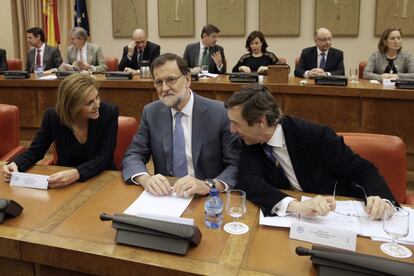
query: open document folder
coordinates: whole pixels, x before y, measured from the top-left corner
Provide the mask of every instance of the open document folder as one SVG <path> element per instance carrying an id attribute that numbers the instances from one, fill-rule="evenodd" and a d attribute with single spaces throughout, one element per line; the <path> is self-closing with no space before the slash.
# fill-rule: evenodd
<path id="1" fill-rule="evenodd" d="M 358 235 L 370 237 L 374 239 L 391 239 L 383 230 L 383 220 L 374 220 L 368 217 L 364 209 L 364 203 L 360 201 L 350 201 L 336 201 L 336 208 L 335 212 L 331 212 L 325 217 L 320 216 L 314 217 L 301 217 L 294 215 L 290 215 L 283 217 L 279 217 L 275 216 L 271 217 L 265 217 L 262 211 L 260 211 L 260 215 L 259 224 L 263 225 L 281 227 L 286 227 L 290 228 L 292 222 L 296 222 L 301 221 L 314 224 L 323 225 L 327 225 L 334 227 L 342 228 L 356 232 Z M 408 207 L 403 207 L 410 212 L 410 230 L 407 237 L 399 239 L 398 241 L 410 244 L 414 244 L 414 210 Z M 307 200 L 304 196 L 301 200 Z"/>

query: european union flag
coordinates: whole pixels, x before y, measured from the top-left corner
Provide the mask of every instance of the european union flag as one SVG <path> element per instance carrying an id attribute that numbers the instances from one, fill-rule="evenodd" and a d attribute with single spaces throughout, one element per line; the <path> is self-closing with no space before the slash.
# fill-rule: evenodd
<path id="1" fill-rule="evenodd" d="M 87 31 L 88 35 L 90 35 L 87 8 L 86 0 L 75 0 L 75 4 L 74 9 L 75 9 L 74 14 L 74 23 L 75 27 L 81 27 L 85 29 Z"/>

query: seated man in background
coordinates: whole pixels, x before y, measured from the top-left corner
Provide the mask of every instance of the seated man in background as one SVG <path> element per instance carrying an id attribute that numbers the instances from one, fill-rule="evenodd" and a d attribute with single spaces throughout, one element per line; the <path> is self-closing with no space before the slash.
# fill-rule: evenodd
<path id="1" fill-rule="evenodd" d="M 224 103 L 199 96 L 190 89 L 191 81 L 190 71 L 185 61 L 176 54 L 166 53 L 154 60 L 151 67 L 151 73 L 154 79 L 154 85 L 160 99 L 145 106 L 142 114 L 140 126 L 122 161 L 122 174 L 125 182 L 142 185 L 145 190 L 156 195 L 167 195 L 175 192 L 178 196 L 203 195 L 208 194 L 213 183 L 219 191 L 224 191 L 227 187 L 234 187 L 236 183 L 237 164 L 239 151 L 239 138 L 230 132 L 230 125 Z M 155 175 L 149 175 L 145 165 L 149 160 L 151 156 L 154 164 Z M 172 187 L 165 176 L 174 176 L 179 178 Z"/>
<path id="2" fill-rule="evenodd" d="M 26 30 L 27 36 L 27 40 L 29 44 L 32 48 L 28 53 L 26 68 L 26 71 L 31 72 L 35 71 L 36 67 L 41 66 L 45 74 L 49 74 L 57 71 L 57 69 L 62 63 L 62 59 L 61 54 L 58 48 L 52 47 L 45 43 L 45 35 L 42 29 L 38 27 L 33 27 Z"/>
<path id="3" fill-rule="evenodd" d="M 224 54 L 224 49 L 220 46 L 216 44 L 218 36 L 220 30 L 214 25 L 209 24 L 204 26 L 201 33 L 201 41 L 187 45 L 185 51 L 183 55 L 184 60 L 185 60 L 190 68 L 192 73 L 199 73 L 203 64 L 209 67 L 208 73 L 225 74 L 226 72 L 226 62 Z"/>
<path id="4" fill-rule="evenodd" d="M 8 70 L 7 61 L 7 57 L 6 50 L 2 49 L 0 49 L 0 72 L 2 71 L 6 71 Z"/>
<path id="5" fill-rule="evenodd" d="M 133 32 L 132 40 L 128 45 L 123 48 L 123 53 L 122 58 L 118 66 L 119 71 L 131 72 L 134 74 L 138 74 L 143 61 L 149 62 L 151 64 L 160 54 L 160 47 L 159 45 L 149 41 L 147 39 L 145 31 L 141 29 L 137 29 Z"/>
<path id="6" fill-rule="evenodd" d="M 302 51 L 299 61 L 295 68 L 294 75 L 298 77 L 311 78 L 328 75 L 345 75 L 344 70 L 343 53 L 342 51 L 331 47 L 332 41 L 332 34 L 327 28 L 320 28 L 316 31 L 314 39 L 316 46 L 307 48 Z"/>
<path id="7" fill-rule="evenodd" d="M 104 55 L 100 46 L 92 43 L 87 42 L 88 36 L 86 30 L 81 27 L 74 27 L 70 32 L 70 37 L 72 45 L 68 47 L 67 54 L 65 61 L 59 69 L 63 70 L 67 70 L 90 71 L 100 73 L 105 72 L 107 68 Z"/>
<path id="8" fill-rule="evenodd" d="M 307 216 L 324 216 L 335 210 L 336 204 L 334 195 L 341 195 L 362 198 L 366 199 L 366 211 L 372 218 L 377 219 L 383 218 L 385 209 L 388 214 L 393 214 L 393 204 L 397 204 L 392 194 L 384 180 L 374 165 L 353 152 L 335 132 L 327 127 L 284 115 L 273 97 L 266 87 L 254 84 L 234 93 L 226 103 L 232 131 L 237 132 L 244 141 L 239 161 L 237 187 L 245 191 L 248 199 L 259 206 L 266 216 L 273 215 L 284 216 L 289 213 Z M 334 196 L 317 196 L 307 201 L 299 202 L 285 194 L 279 189 L 291 189 L 305 192 L 321 194 L 329 194 Z"/>

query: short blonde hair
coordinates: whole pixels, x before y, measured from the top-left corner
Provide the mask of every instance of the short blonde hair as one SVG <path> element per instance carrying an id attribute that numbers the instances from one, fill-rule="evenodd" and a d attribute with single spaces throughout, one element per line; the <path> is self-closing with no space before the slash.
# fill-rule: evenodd
<path id="1" fill-rule="evenodd" d="M 58 91 L 56 106 L 55 105 L 56 112 L 62 124 L 67 126 L 73 130 L 77 128 L 77 117 L 81 111 L 82 107 L 87 96 L 90 91 L 94 88 L 98 89 L 98 84 L 96 80 L 88 76 L 75 73 L 69 76 L 62 81 L 59 86 Z"/>

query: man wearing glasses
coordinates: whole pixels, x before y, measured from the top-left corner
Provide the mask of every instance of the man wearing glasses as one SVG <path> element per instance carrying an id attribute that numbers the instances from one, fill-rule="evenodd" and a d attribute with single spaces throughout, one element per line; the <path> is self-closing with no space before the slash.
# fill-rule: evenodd
<path id="1" fill-rule="evenodd" d="M 344 75 L 343 51 L 331 47 L 332 41 L 332 34 L 327 28 L 321 28 L 316 31 L 314 39 L 316 46 L 307 48 L 302 51 L 299 62 L 296 66 L 294 73 L 296 77 L 313 78 L 318 76 L 335 75 Z"/>
<path id="2" fill-rule="evenodd" d="M 334 196 L 339 195 L 366 199 L 366 211 L 369 216 L 375 219 L 383 218 L 385 209 L 389 215 L 393 213 L 393 203 L 397 204 L 389 188 L 375 166 L 354 153 L 335 132 L 327 127 L 284 115 L 273 97 L 266 87 L 255 84 L 234 93 L 228 100 L 226 104 L 232 132 L 238 133 L 244 142 L 242 146 L 238 170 L 237 187 L 245 191 L 248 199 L 260 207 L 266 216 L 273 215 L 284 216 L 290 213 L 306 216 L 324 216 L 335 210 L 336 204 Z M 306 201 L 298 202 L 279 189 L 288 189 L 319 194 L 329 194 L 333 196 L 318 196 Z"/>
<path id="3" fill-rule="evenodd" d="M 141 118 L 140 127 L 124 157 L 122 164 L 124 181 L 141 185 L 149 192 L 156 195 L 167 195 L 175 192 L 178 196 L 188 196 L 196 194 L 204 195 L 208 193 L 213 183 L 221 192 L 235 185 L 239 147 L 239 138 L 230 132 L 230 125 L 224 103 L 198 96 L 190 88 L 191 80 L 190 69 L 182 58 L 174 54 L 166 53 L 154 60 L 151 66 L 151 73 L 154 79 L 154 85 L 160 100 L 151 103 L 145 106 Z M 145 165 L 149 160 L 151 156 L 154 164 L 155 175 L 149 175 Z M 178 179 L 172 187 L 165 176 L 174 176 Z"/>

